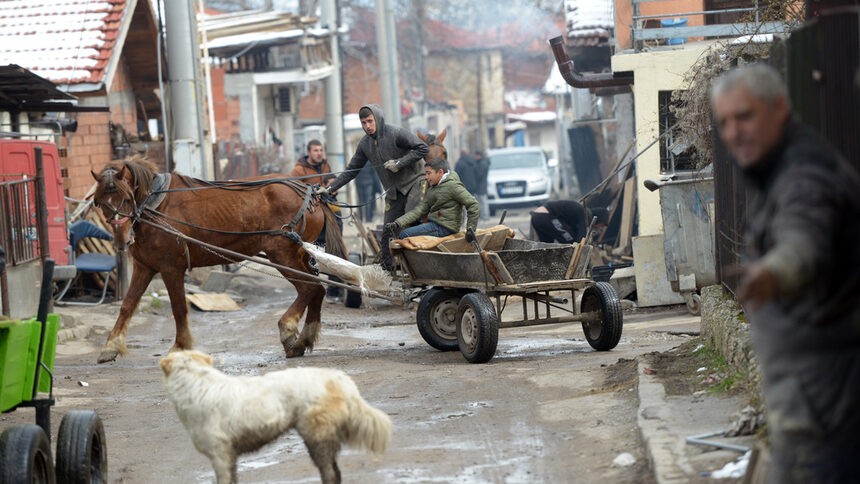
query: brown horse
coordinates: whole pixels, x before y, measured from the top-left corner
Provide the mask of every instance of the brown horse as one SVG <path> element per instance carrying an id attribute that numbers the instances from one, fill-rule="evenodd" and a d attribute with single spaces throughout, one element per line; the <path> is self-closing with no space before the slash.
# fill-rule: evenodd
<path id="1" fill-rule="evenodd" d="M 425 162 L 435 158 L 441 158 L 447 160 L 447 151 L 443 144 L 442 144 L 447 134 L 447 127 L 438 135 L 429 134 L 425 135 L 421 132 L 417 132 L 417 136 L 428 145 L 428 152 L 424 158 Z"/>
<path id="2" fill-rule="evenodd" d="M 97 184 L 92 200 L 113 227 L 118 247 L 127 246 L 134 262 L 131 282 L 116 322 L 98 359 L 99 363 L 115 360 L 116 356 L 128 352 L 125 343 L 129 321 L 148 285 L 156 273 L 160 273 L 168 292 L 176 328 L 175 342 L 170 351 L 192 349 L 193 341 L 189 327 L 184 284 L 184 273 L 191 268 L 225 264 L 263 251 L 271 262 L 291 269 L 277 268 L 296 288 L 299 294 L 278 322 L 280 340 L 288 358 L 299 356 L 312 349 L 320 331 L 321 308 L 325 291 L 319 282 L 304 275 L 313 273 L 307 252 L 295 241 L 288 238 L 298 236 L 305 241 L 314 241 L 327 222 L 326 247 L 330 253 L 343 256 L 343 242 L 333 213 L 326 203 L 321 203 L 309 193 L 310 186 L 272 175 L 231 182 L 207 182 L 178 174 L 158 175 L 155 166 L 139 157 L 104 167 L 99 174 L 92 172 Z M 298 332 L 299 322 L 306 309 L 307 314 L 300 336 Z M 218 248 L 230 250 L 234 255 L 225 255 Z"/>

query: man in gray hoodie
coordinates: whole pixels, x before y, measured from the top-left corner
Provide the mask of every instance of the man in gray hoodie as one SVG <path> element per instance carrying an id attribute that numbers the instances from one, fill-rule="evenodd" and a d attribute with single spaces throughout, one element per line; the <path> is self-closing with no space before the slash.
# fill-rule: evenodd
<path id="1" fill-rule="evenodd" d="M 423 160 L 428 151 L 428 146 L 413 133 L 400 127 L 385 124 L 382 108 L 374 103 L 362 107 L 358 112 L 362 127 L 366 134 L 360 141 L 356 150 L 345 170 L 325 188 L 320 188 L 319 193 L 332 193 L 353 180 L 369 161 L 378 176 L 384 191 L 385 199 L 384 223 L 388 224 L 419 204 L 422 196 L 422 182 L 424 177 Z M 380 261 L 384 267 L 389 268 L 391 263 L 388 243 L 392 234 L 385 233 L 381 246 L 382 251 Z"/>

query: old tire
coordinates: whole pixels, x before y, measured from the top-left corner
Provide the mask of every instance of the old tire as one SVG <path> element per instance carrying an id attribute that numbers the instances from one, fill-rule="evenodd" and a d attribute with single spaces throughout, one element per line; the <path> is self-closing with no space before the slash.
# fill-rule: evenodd
<path id="1" fill-rule="evenodd" d="M 441 351 L 453 351 L 459 348 L 457 337 L 457 308 L 463 293 L 457 290 L 440 288 L 432 288 L 423 295 L 418 305 L 416 319 L 419 332 L 424 340 L 432 347 Z"/>
<path id="2" fill-rule="evenodd" d="M 600 351 L 607 351 L 613 349 L 619 342 L 623 327 L 623 314 L 618 296 L 613 286 L 605 282 L 597 282 L 584 291 L 581 303 L 581 313 L 597 312 L 601 320 L 589 322 L 583 321 L 582 326 L 586 339 L 593 349 Z"/>
<path id="3" fill-rule="evenodd" d="M 51 448 L 49 440 L 42 428 L 37 425 L 30 424 L 11 427 L 0 436 L 0 483 L 45 483 L 52 484 L 56 483 L 52 463 Z"/>
<path id="4" fill-rule="evenodd" d="M 62 482 L 86 484 L 91 483 L 107 483 L 107 451 L 103 424 L 95 411 L 71 411 L 63 417 L 59 430 L 57 446 L 56 472 L 58 480 Z"/>
<path id="5" fill-rule="evenodd" d="M 457 312 L 457 339 L 459 348 L 465 359 L 471 363 L 484 363 L 492 359 L 495 354 L 498 342 L 499 320 L 494 306 L 489 298 L 484 293 L 469 293 L 462 297 Z"/>
<path id="6" fill-rule="evenodd" d="M 344 305 L 348 308 L 360 308 L 362 303 L 362 295 L 360 291 L 352 291 L 346 290 L 344 301 Z M 348 257 L 349 261 L 357 265 L 362 265 L 361 255 L 356 253 L 350 253 Z"/>

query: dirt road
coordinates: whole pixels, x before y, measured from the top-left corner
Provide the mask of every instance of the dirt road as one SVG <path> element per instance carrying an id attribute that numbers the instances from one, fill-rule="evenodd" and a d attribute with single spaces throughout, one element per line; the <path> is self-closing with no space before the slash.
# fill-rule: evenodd
<path id="1" fill-rule="evenodd" d="M 554 325 L 501 330 L 497 355 L 489 364 L 469 365 L 458 352 L 440 353 L 423 342 L 414 323 L 414 310 L 378 301 L 373 308 L 354 310 L 327 301 L 323 309 L 323 333 L 313 354 L 287 361 L 277 340 L 276 320 L 295 293 L 286 282 L 243 269 L 230 287 L 245 298 L 240 311 L 219 313 L 192 312 L 192 325 L 198 349 L 214 354 L 218 367 L 231 374 L 256 374 L 292 366 L 321 366 L 341 368 L 353 377 L 367 400 L 390 415 L 396 428 L 390 450 L 379 458 L 352 450 L 343 451 L 340 460 L 345 482 L 364 483 L 393 482 L 647 482 L 651 480 L 636 428 L 635 355 L 675 347 L 686 338 L 671 334 L 699 328 L 697 319 L 688 318 L 681 308 L 669 313 L 627 313 L 622 341 L 614 351 L 598 353 L 590 349 L 578 324 Z M 113 304 L 92 308 L 57 308 L 68 323 L 93 325 L 89 338 L 66 342 L 58 346 L 53 418 L 54 436 L 62 414 L 73 409 L 96 409 L 105 423 L 111 483 L 209 482 L 215 477 L 206 458 L 196 452 L 164 394 L 158 360 L 171 346 L 174 332 L 168 304 L 149 303 L 132 321 L 128 356 L 103 366 L 94 364 L 99 349 L 119 307 Z M 318 482 L 318 475 L 297 435 L 288 434 L 267 447 L 240 459 L 239 474 L 241 482 Z M 24 409 L 0 417 L 0 425 L 33 421 L 32 410 Z M 629 467 L 612 466 L 613 459 L 623 451 L 634 455 L 638 463 Z"/>

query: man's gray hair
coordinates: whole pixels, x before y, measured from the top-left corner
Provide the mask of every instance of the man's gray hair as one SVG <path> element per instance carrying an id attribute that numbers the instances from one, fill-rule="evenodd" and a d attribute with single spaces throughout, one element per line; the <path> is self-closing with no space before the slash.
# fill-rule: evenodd
<path id="1" fill-rule="evenodd" d="M 710 98 L 712 104 L 722 95 L 731 89 L 740 86 L 746 87 L 754 97 L 772 105 L 780 98 L 784 99 L 787 104 L 789 103 L 787 88 L 778 71 L 769 65 L 762 63 L 751 63 L 726 72 L 719 76 L 712 84 Z"/>

